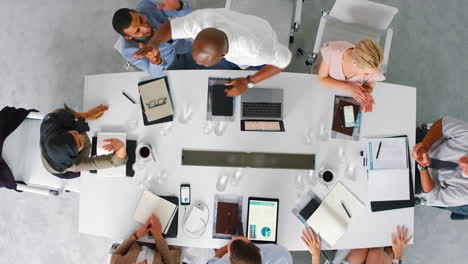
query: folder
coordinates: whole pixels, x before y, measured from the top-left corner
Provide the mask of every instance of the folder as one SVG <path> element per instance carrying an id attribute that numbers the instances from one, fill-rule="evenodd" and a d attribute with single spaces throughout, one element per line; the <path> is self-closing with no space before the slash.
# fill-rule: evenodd
<path id="1" fill-rule="evenodd" d="M 163 77 L 149 80 L 140 82 L 139 81 L 138 85 L 140 93 L 140 104 L 142 112 L 143 122 L 145 126 L 147 126 L 162 123 L 169 122 L 173 121 L 174 113 L 173 115 L 173 110 L 172 99 L 170 93 L 169 83 L 166 75 Z M 168 115 L 155 120 L 151 120 L 151 118 L 147 118 L 150 116 L 146 112 L 145 108 L 144 101 L 141 94 L 141 87 L 150 83 L 159 81 L 163 80 L 167 89 L 168 101 L 165 102 L 169 104 L 172 109 L 172 113 Z"/>

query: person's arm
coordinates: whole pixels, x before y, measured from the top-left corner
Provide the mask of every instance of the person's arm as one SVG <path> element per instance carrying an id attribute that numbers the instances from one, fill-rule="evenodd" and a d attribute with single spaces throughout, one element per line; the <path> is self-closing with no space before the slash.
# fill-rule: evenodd
<path id="1" fill-rule="evenodd" d="M 159 48 L 158 50 L 159 45 L 170 40 L 172 38 L 171 23 L 172 22 L 168 21 L 159 26 L 153 34 L 152 38 L 148 41 L 146 45 L 139 49 L 132 57 L 133 58 L 143 58 L 149 53 L 153 51 L 157 54 L 159 54 Z"/>
<path id="2" fill-rule="evenodd" d="M 135 234 L 131 234 L 128 239 L 118 246 L 116 250 L 112 253 L 112 259 L 117 258 L 119 258 L 119 256 L 123 256 L 127 254 L 127 253 L 131 247 L 135 242 L 138 238 Z"/>
<path id="3" fill-rule="evenodd" d="M 302 232 L 302 236 L 301 237 L 312 256 L 312 264 L 320 264 L 320 258 L 321 258 L 320 254 L 321 244 L 321 240 L 319 235 L 315 235 L 313 230 L 311 229 L 313 228 L 308 227 Z"/>
<path id="4" fill-rule="evenodd" d="M 149 219 L 149 220 L 151 224 L 151 233 L 153 236 L 155 240 L 156 246 L 157 251 L 160 253 L 162 260 L 163 263 L 168 264 L 175 264 L 175 260 L 171 257 L 169 247 L 162 234 L 162 227 L 159 219 L 157 215 L 153 213 Z"/>
<path id="5" fill-rule="evenodd" d="M 261 68 L 258 72 L 253 75 L 251 75 L 250 79 L 252 83 L 256 84 L 281 72 L 283 69 L 276 67 L 272 65 L 266 65 Z M 227 89 L 225 89 L 226 95 L 230 97 L 234 96 L 238 96 L 245 92 L 248 88 L 248 81 L 246 77 L 242 78 L 237 78 L 225 84 L 227 86 L 233 85 L 234 87 Z"/>
<path id="6" fill-rule="evenodd" d="M 86 120 L 96 120 L 102 117 L 103 115 L 109 108 L 107 105 L 102 104 L 91 109 L 85 112 L 78 112 L 74 110 L 65 104 L 63 109 L 74 115 L 74 119 L 83 118 Z"/>
<path id="7" fill-rule="evenodd" d="M 81 171 L 96 170 L 114 167 L 125 165 L 127 163 L 128 157 L 126 153 L 125 145 L 120 140 L 116 139 L 110 139 L 105 141 L 110 143 L 104 146 L 110 151 L 115 151 L 112 154 L 90 157 L 91 145 L 88 136 L 85 136 L 85 145 L 79 157 L 77 162 L 67 169 L 67 171 Z"/>
<path id="8" fill-rule="evenodd" d="M 432 178 L 431 177 L 428 169 L 424 169 L 426 170 L 420 170 L 420 177 L 421 181 L 422 189 L 424 193 L 427 193 L 432 191 L 436 185 Z"/>
<path id="9" fill-rule="evenodd" d="M 403 253 L 405 248 L 411 240 L 413 236 L 409 236 L 408 232 L 408 228 L 403 226 L 397 226 L 397 232 L 392 234 L 391 238 L 392 242 L 392 246 L 393 254 L 394 254 L 393 259 L 401 260 Z"/>
<path id="10" fill-rule="evenodd" d="M 148 58 L 149 54 L 153 54 L 151 53 L 146 54 L 148 55 L 141 58 L 135 58 L 131 57 L 138 51 L 138 48 L 133 48 L 131 49 L 127 49 L 125 52 L 124 56 L 127 60 L 138 68 L 146 72 L 147 72 L 153 76 L 158 77 L 162 76 L 163 72 L 167 69 L 168 66 L 166 60 L 160 58 L 160 53 L 157 54 L 152 57 L 157 57 L 157 61 L 152 61 Z"/>
<path id="11" fill-rule="evenodd" d="M 440 119 L 433 124 L 425 136 L 422 142 L 424 146 L 427 151 L 432 147 L 433 143 L 443 136 L 442 129 L 442 120 Z"/>

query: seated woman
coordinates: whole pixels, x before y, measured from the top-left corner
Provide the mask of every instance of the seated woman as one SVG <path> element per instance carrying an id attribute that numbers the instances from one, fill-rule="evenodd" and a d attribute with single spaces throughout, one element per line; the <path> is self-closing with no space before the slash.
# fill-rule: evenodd
<path id="1" fill-rule="evenodd" d="M 154 214 L 152 214 L 148 221 L 126 240 L 120 245 L 117 248 L 112 254 L 110 264 L 154 264 L 158 263 L 171 264 L 180 263 L 180 258 L 181 254 L 180 250 L 170 250 L 165 240 L 162 235 L 162 229 L 159 218 Z M 156 242 L 155 246 L 158 251 L 152 250 L 152 244 L 147 246 L 140 246 L 136 241 L 141 237 L 146 236 L 150 231 Z"/>
<path id="2" fill-rule="evenodd" d="M 365 39 L 360 41 L 355 45 L 346 41 L 337 41 L 325 43 L 321 49 L 321 60 L 318 71 L 318 76 L 321 83 L 326 86 L 344 91 L 350 92 L 353 98 L 361 104 L 363 112 L 371 112 L 374 100 L 371 94 L 374 86 L 376 82 L 385 80 L 384 76 L 379 70 L 384 58 L 382 48 L 374 41 Z"/>
<path id="3" fill-rule="evenodd" d="M 46 170 L 58 177 L 68 179 L 79 177 L 80 171 L 91 170 L 96 170 L 125 165 L 128 159 L 124 143 L 117 139 L 113 139 L 105 140 L 108 144 L 102 147 L 108 151 L 115 151 L 112 154 L 90 157 L 91 147 L 90 140 L 86 132 L 89 130 L 88 124 L 83 120 L 94 120 L 99 119 L 109 107 L 105 105 L 100 105 L 86 112 L 76 112 L 66 106 L 46 115 L 41 125 L 40 132 L 40 142 L 42 162 Z"/>
<path id="4" fill-rule="evenodd" d="M 346 259 L 340 263 L 342 264 L 386 264 L 399 263 L 402 257 L 405 248 L 411 240 L 413 236 L 408 234 L 408 228 L 401 226 L 397 226 L 397 232 L 393 233 L 391 239 L 392 247 L 384 248 L 374 248 L 352 249 Z M 319 235 L 315 235 L 313 230 L 310 228 L 306 228 L 302 234 L 302 239 L 312 256 L 312 264 L 321 264 L 320 257 L 321 241 Z"/>

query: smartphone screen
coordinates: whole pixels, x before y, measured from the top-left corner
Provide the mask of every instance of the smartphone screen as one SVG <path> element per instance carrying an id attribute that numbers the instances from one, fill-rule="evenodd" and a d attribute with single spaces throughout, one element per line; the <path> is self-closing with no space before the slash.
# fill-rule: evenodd
<path id="1" fill-rule="evenodd" d="M 188 184 L 182 184 L 180 188 L 180 193 L 181 205 L 189 205 L 190 203 L 190 185 Z"/>
<path id="2" fill-rule="evenodd" d="M 353 127 L 355 126 L 355 122 L 354 111 L 353 106 L 349 105 L 350 106 L 345 106 L 343 107 L 344 115 L 345 127 Z"/>

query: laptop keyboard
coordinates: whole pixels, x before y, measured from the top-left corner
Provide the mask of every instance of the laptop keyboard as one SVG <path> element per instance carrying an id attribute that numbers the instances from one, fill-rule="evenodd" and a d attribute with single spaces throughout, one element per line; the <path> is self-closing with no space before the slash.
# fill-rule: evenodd
<path id="1" fill-rule="evenodd" d="M 242 107 L 243 117 L 254 118 L 281 118 L 281 103 L 253 103 L 243 102 Z"/>

